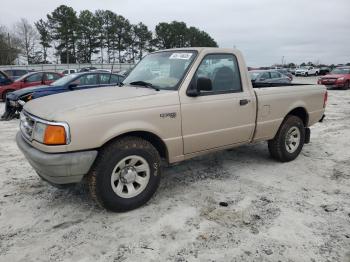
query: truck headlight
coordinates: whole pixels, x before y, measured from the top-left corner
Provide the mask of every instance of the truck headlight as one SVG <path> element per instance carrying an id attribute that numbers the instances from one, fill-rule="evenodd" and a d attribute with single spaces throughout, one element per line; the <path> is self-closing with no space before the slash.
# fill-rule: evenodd
<path id="1" fill-rule="evenodd" d="M 30 141 L 34 140 L 40 143 L 47 145 L 66 145 L 70 143 L 70 132 L 68 123 L 62 122 L 48 121 L 35 116 L 28 113 L 22 110 L 20 117 L 20 129 L 24 137 Z"/>
<path id="2" fill-rule="evenodd" d="M 48 145 L 63 145 L 67 144 L 67 136 L 65 127 L 60 125 L 52 125 L 39 122 L 36 122 L 33 133 L 33 140 L 35 140 L 41 143 Z"/>
<path id="3" fill-rule="evenodd" d="M 44 143 L 45 130 L 46 130 L 47 125 L 42 123 L 37 122 L 35 125 L 33 132 L 33 139 L 39 142 Z"/>

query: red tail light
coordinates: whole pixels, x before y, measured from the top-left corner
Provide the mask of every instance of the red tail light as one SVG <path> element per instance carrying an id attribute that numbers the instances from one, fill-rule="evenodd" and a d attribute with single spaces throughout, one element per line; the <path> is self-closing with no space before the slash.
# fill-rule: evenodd
<path id="1" fill-rule="evenodd" d="M 328 97 L 328 92 L 326 91 L 324 95 L 324 101 L 323 108 L 325 108 L 327 103 Z"/>

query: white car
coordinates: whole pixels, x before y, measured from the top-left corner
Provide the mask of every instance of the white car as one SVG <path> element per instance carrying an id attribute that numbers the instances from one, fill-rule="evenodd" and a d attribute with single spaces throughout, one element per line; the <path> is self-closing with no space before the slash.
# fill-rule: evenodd
<path id="1" fill-rule="evenodd" d="M 305 76 L 316 75 L 316 77 L 319 73 L 319 68 L 316 68 L 312 66 L 306 66 L 298 68 L 295 71 L 295 75 L 298 76 Z"/>
<path id="2" fill-rule="evenodd" d="M 77 70 L 75 69 L 67 69 L 61 72 L 61 73 L 65 75 L 74 74 L 72 73 L 77 73 Z"/>

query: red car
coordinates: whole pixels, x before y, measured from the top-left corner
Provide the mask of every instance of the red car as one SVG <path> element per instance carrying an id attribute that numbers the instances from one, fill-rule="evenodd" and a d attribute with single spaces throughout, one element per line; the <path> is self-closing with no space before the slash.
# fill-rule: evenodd
<path id="1" fill-rule="evenodd" d="M 64 75 L 63 74 L 54 72 L 33 72 L 25 75 L 19 78 L 13 82 L 7 85 L 0 86 L 0 98 L 5 101 L 6 95 L 7 93 L 24 88 L 29 87 L 43 85 L 47 85 L 60 78 Z"/>
<path id="2" fill-rule="evenodd" d="M 318 80 L 318 84 L 321 84 L 327 86 L 325 87 L 334 88 L 340 88 L 345 89 L 345 90 L 350 88 L 350 66 L 345 66 L 343 67 L 338 67 L 329 73 L 331 74 L 326 75 L 322 77 Z"/>

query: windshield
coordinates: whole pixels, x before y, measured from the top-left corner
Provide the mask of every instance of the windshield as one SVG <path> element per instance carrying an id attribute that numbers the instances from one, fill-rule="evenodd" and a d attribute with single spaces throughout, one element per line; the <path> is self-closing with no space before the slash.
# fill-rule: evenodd
<path id="1" fill-rule="evenodd" d="M 141 81 L 149 83 L 153 86 L 160 89 L 177 89 L 180 82 L 184 76 L 190 65 L 193 61 L 196 55 L 196 51 L 166 51 L 149 54 L 141 60 L 122 83 L 127 84 Z"/>
<path id="2" fill-rule="evenodd" d="M 71 74 L 66 76 L 65 76 L 51 83 L 50 85 L 55 86 L 63 86 L 65 85 L 78 76 L 78 74 Z"/>
<path id="3" fill-rule="evenodd" d="M 350 68 L 338 68 L 334 69 L 331 73 L 332 74 L 350 74 Z"/>
<path id="4" fill-rule="evenodd" d="M 251 80 L 256 80 L 257 78 L 260 74 L 260 72 L 254 72 L 250 71 L 249 73 Z"/>

